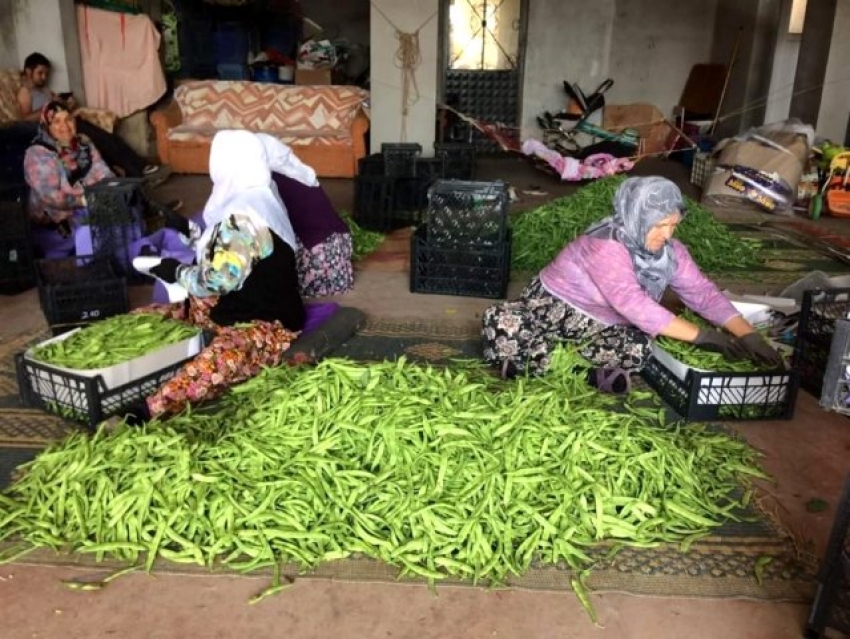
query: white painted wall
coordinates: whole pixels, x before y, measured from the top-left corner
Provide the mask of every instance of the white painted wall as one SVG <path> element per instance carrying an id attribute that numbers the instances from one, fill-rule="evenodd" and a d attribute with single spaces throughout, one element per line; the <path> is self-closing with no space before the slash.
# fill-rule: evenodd
<path id="1" fill-rule="evenodd" d="M 781 16 L 774 55 L 774 63 L 770 83 L 765 116 L 765 122 L 776 122 L 788 119 L 801 40 L 801 34 L 788 34 L 788 28 L 791 10 L 792 0 L 782 0 Z"/>
<path id="2" fill-rule="evenodd" d="M 563 79 L 578 84 L 585 92 L 590 91 L 608 76 L 616 0 L 595 0 L 591 3 L 580 0 L 531 0 L 529 4 L 528 31 L 525 63 L 521 122 L 523 138 L 540 134 L 535 118 L 544 111 L 556 112 L 564 108 L 567 98 L 562 85 Z"/>
<path id="3" fill-rule="evenodd" d="M 829 56 L 817 125 L 817 134 L 838 143 L 843 142 L 850 115 L 850 0 L 838 0 Z"/>
<path id="4" fill-rule="evenodd" d="M 0 3 L 0 69 L 13 69 L 18 67 L 18 61 L 17 40 L 15 28 L 15 16 L 18 0 L 6 0 Z"/>
<path id="5" fill-rule="evenodd" d="M 693 64 L 710 62 L 717 1 L 683 2 L 679 0 L 617 0 L 611 45 L 609 75 L 616 81 L 605 101 L 614 105 L 635 102 L 647 102 L 653 104 L 669 117 L 679 101 Z"/>
<path id="6" fill-rule="evenodd" d="M 402 32 L 411 33 L 421 28 L 419 35 L 421 63 L 416 70 L 416 78 L 420 99 L 410 108 L 406 121 L 407 141 L 421 144 L 425 154 L 432 150 L 435 132 L 436 97 L 437 93 L 437 62 L 438 20 L 436 15 L 439 5 L 437 0 L 372 0 L 380 9 Z M 402 142 L 402 73 L 395 63 L 395 54 L 399 47 L 394 28 L 373 6 L 371 13 L 371 114 L 372 120 L 370 132 L 372 151 L 379 151 L 383 142 Z"/>

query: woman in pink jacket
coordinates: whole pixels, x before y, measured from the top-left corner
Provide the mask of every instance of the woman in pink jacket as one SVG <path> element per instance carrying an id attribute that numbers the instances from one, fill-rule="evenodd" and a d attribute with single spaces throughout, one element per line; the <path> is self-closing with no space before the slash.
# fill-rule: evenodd
<path id="1" fill-rule="evenodd" d="M 520 373 L 544 374 L 552 351 L 559 342 L 579 343 L 581 354 L 599 368 L 592 373 L 590 381 L 602 390 L 622 392 L 629 388 L 629 373 L 642 369 L 651 353 L 650 340 L 660 335 L 689 342 L 734 359 L 747 358 L 780 368 L 784 365 L 781 358 L 698 268 L 684 245 L 671 237 L 686 212 L 681 192 L 674 183 L 661 177 L 627 178 L 615 194 L 613 215 L 594 225 L 570 244 L 527 285 L 519 300 L 495 305 L 483 313 L 484 358 L 508 378 Z M 719 328 L 703 329 L 665 309 L 659 302 L 669 286 L 685 305 Z"/>

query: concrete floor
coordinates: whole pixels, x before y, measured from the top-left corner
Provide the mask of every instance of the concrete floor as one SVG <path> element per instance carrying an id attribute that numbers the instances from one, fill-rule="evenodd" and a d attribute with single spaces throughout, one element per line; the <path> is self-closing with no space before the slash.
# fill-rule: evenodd
<path id="1" fill-rule="evenodd" d="M 252 607 L 245 605 L 249 597 L 265 587 L 266 580 L 234 577 L 126 576 L 98 593 L 68 591 L 59 581 L 79 573 L 73 569 L 15 565 L 0 567 L 0 639 L 49 639 L 122 637 L 136 639 L 334 637 L 360 639 L 367 637 L 492 639 L 496 637 L 658 639 L 700 638 L 749 639 L 798 639 L 809 611 L 806 605 L 749 601 L 639 597 L 620 594 L 592 595 L 603 628 L 594 628 L 572 594 L 440 587 L 435 596 L 422 586 L 299 580 L 290 591 Z M 822 556 L 850 458 L 850 423 L 842 416 L 822 411 L 813 397 L 801 392 L 795 417 L 792 421 L 743 423 L 734 428 L 765 454 L 764 466 L 777 480 L 765 488 L 781 522 Z M 490 302 L 479 299 L 409 294 L 406 274 L 377 268 L 357 271 L 355 290 L 338 300 L 377 317 L 440 319 L 471 323 Z M 547 198 L 522 194 L 534 186 L 557 196 L 573 189 L 529 168 L 527 163 L 505 160 L 481 165 L 484 180 L 499 172 L 509 177 L 522 199 L 516 206 L 531 208 Z M 2 299 L 0 306 L 0 340 L 43 322 L 34 291 Z M 209 188 L 206 177 L 174 176 L 158 190 L 160 198 L 182 197 L 189 212 L 201 208 Z M 323 184 L 339 208 L 350 210 L 354 191 L 350 180 L 326 180 Z M 664 173 L 683 182 L 684 168 L 671 162 L 640 167 L 642 172 Z M 805 504 L 814 497 L 826 500 L 830 507 L 823 513 L 808 513 Z M 836 232 L 850 236 L 850 225 L 839 219 L 821 221 Z M 148 289 L 134 290 L 134 299 L 142 304 Z M 511 296 L 524 282 L 512 282 Z"/>

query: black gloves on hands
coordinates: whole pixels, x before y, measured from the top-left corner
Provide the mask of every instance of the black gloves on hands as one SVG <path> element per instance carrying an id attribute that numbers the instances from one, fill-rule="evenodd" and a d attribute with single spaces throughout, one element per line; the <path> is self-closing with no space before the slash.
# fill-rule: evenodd
<path id="1" fill-rule="evenodd" d="M 726 359 L 733 360 L 740 360 L 746 356 L 742 351 L 742 346 L 737 342 L 735 338 L 728 334 L 717 330 L 701 328 L 693 343 L 701 349 L 722 354 Z"/>
<path id="2" fill-rule="evenodd" d="M 178 260 L 171 258 L 165 258 L 156 266 L 150 269 L 150 274 L 165 282 L 170 284 L 176 282 L 177 274 L 177 268 L 182 265 Z"/>
<path id="3" fill-rule="evenodd" d="M 762 335 L 755 331 L 736 339 L 743 355 L 755 363 L 773 367 L 776 369 L 785 369 L 785 361 L 779 352 L 769 345 Z"/>

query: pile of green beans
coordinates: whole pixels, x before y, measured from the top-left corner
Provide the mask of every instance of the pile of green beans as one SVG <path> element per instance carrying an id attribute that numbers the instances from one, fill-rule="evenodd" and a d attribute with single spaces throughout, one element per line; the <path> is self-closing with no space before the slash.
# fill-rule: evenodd
<path id="1" fill-rule="evenodd" d="M 164 318 L 160 315 L 141 313 L 115 316 L 87 326 L 66 339 L 34 348 L 31 357 L 35 360 L 72 369 L 87 370 L 107 367 L 130 360 L 169 345 L 191 338 L 198 333 L 197 329 L 180 322 Z"/>
<path id="2" fill-rule="evenodd" d="M 614 193 L 625 177 L 614 176 L 596 181 L 580 189 L 574 195 L 554 200 L 535 209 L 521 214 L 513 220 L 513 247 L 512 266 L 516 271 L 538 271 L 548 264 L 564 246 L 586 230 L 590 225 L 611 214 Z M 764 262 L 760 242 L 735 235 L 724 225 L 716 220 L 710 211 L 693 200 L 685 197 L 689 212 L 678 228 L 675 237 L 687 246 L 696 263 L 707 273 L 719 274 L 757 267 Z"/>
<path id="3" fill-rule="evenodd" d="M 661 336 L 657 340 L 658 345 L 674 357 L 689 367 L 718 372 L 750 372 L 769 371 L 776 370 L 773 366 L 759 364 L 748 359 L 740 360 L 729 360 L 719 353 L 704 350 L 691 343 Z M 711 324 L 691 311 L 684 311 L 680 316 L 701 328 L 714 328 Z"/>
<path id="4" fill-rule="evenodd" d="M 589 549 L 607 542 L 648 548 L 666 542 L 688 544 L 735 515 L 751 498 L 748 479 L 764 476 L 757 465 L 758 453 L 743 442 L 701 425 L 665 424 L 662 409 L 626 405 L 625 412 L 612 412 L 614 399 L 586 385 L 586 364 L 572 349 L 555 352 L 548 376 L 503 382 L 478 363 L 464 362 L 443 370 L 404 361 L 364 364 L 332 358 L 313 366 L 272 368 L 229 392 L 217 405 L 139 427 L 72 435 L 23 467 L 23 476 L 0 499 L 0 539 L 20 539 L 24 544 L 115 557 L 150 570 L 156 557 L 207 566 L 220 562 L 244 572 L 293 560 L 304 570 L 323 562 L 362 554 L 433 581 L 450 575 L 497 585 L 527 570 L 533 562 L 562 563 L 580 571 L 591 567 Z M 573 579 L 580 595 L 584 579 Z"/>
<path id="5" fill-rule="evenodd" d="M 385 235 L 378 232 L 368 230 L 363 228 L 355 221 L 351 215 L 346 212 L 342 212 L 341 216 L 344 222 L 348 225 L 352 240 L 353 249 L 352 254 L 353 261 L 359 261 L 376 250 L 385 239 Z"/>

